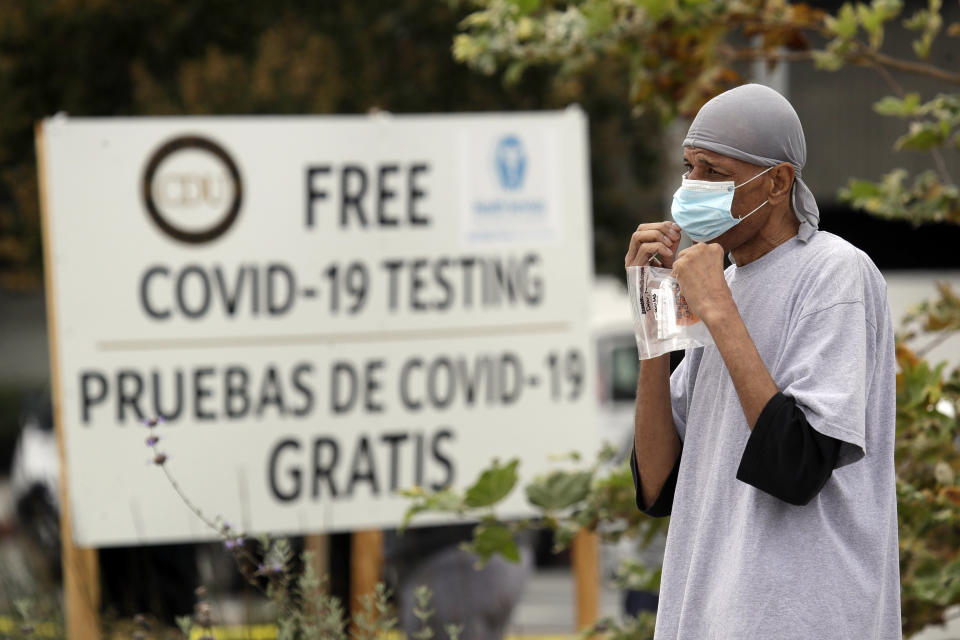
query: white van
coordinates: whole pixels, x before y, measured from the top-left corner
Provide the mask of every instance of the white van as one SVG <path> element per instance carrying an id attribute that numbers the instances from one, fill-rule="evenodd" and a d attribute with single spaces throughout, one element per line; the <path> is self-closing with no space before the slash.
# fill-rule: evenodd
<path id="1" fill-rule="evenodd" d="M 591 325 L 593 340 L 596 347 L 600 439 L 615 446 L 622 455 L 619 459 L 626 459 L 633 442 L 633 420 L 638 368 L 638 355 L 626 286 L 622 280 L 608 276 L 598 276 L 595 281 L 591 297 Z"/>
<path id="2" fill-rule="evenodd" d="M 618 464 L 625 462 L 629 457 L 634 440 L 635 401 L 639 360 L 626 285 L 623 280 L 608 276 L 596 277 L 591 298 L 591 325 L 597 360 L 597 382 L 600 440 L 616 447 Z M 666 536 L 662 534 L 655 537 L 646 548 L 641 548 L 637 540 L 622 540 L 617 544 L 603 544 L 602 549 L 602 563 L 604 579 L 612 579 L 622 561 L 626 559 L 635 560 L 650 568 L 661 566 Z"/>

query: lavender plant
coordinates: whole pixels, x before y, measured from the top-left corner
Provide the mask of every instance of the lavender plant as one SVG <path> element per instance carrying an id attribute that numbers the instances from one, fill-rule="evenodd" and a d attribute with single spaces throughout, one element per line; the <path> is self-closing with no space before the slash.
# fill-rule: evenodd
<path id="1" fill-rule="evenodd" d="M 153 454 L 152 463 L 161 469 L 170 484 L 187 508 L 220 537 L 226 550 L 230 553 L 240 574 L 248 584 L 266 596 L 275 610 L 278 640 L 374 640 L 391 631 L 398 624 L 389 602 L 390 594 L 383 584 L 377 584 L 374 593 L 361 597 L 361 610 L 353 621 L 353 627 L 348 630 L 350 621 L 340 600 L 328 592 L 326 576 L 318 576 L 313 567 L 313 558 L 310 552 L 303 552 L 299 558 L 302 569 L 298 569 L 295 554 L 288 539 L 266 535 L 254 538 L 235 530 L 231 524 L 219 517 L 211 518 L 192 502 L 168 467 L 169 455 L 161 447 L 161 436 L 156 428 L 165 422 L 162 416 L 143 421 L 148 433 L 146 444 Z M 192 638 L 196 629 L 201 640 L 214 638 L 211 605 L 206 599 L 206 590 L 201 587 L 197 592 L 198 598 L 193 615 L 177 618 L 177 624 L 184 637 Z M 424 602 L 429 603 L 430 594 L 427 588 Z"/>

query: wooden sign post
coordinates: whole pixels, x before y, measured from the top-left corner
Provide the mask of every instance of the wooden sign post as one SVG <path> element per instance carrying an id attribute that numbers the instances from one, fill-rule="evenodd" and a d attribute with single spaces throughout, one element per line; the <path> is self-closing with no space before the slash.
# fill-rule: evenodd
<path id="1" fill-rule="evenodd" d="M 599 613 L 599 547 L 597 534 L 581 529 L 576 535 L 572 543 L 571 556 L 575 581 L 576 621 L 576 630 L 582 630 L 592 625 L 597 621 Z"/>
<path id="2" fill-rule="evenodd" d="M 65 449 L 59 369 L 59 356 L 57 334 L 55 329 L 56 315 L 55 297 L 53 293 L 53 268 L 50 242 L 44 241 L 43 248 L 48 334 L 51 369 L 53 416 L 58 447 L 59 473 L 61 551 L 66 633 L 68 638 L 95 638 L 100 636 L 99 619 L 100 593 L 98 560 L 96 548 L 79 548 L 74 544 Z M 49 238 L 49 218 L 43 129 L 39 122 L 35 127 L 35 140 L 38 171 L 40 209 L 43 238 Z"/>
<path id="3" fill-rule="evenodd" d="M 363 613 L 362 598 L 367 595 L 373 596 L 377 583 L 382 580 L 383 559 L 383 546 L 384 536 L 382 531 L 377 530 L 354 531 L 351 537 L 350 588 L 350 599 L 349 608 L 354 619 L 358 614 Z"/>

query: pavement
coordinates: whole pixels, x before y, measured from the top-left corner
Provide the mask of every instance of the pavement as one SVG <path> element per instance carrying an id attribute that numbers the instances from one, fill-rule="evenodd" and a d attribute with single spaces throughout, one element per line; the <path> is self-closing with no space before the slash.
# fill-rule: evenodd
<path id="1" fill-rule="evenodd" d="M 533 573 L 527 583 L 522 599 L 514 611 L 508 633 L 519 635 L 548 635 L 552 634 L 569 635 L 575 632 L 576 601 L 574 594 L 574 582 L 572 572 L 567 568 L 562 567 L 539 570 Z M 617 617 L 622 609 L 622 597 L 617 590 L 605 586 L 601 592 L 600 617 Z"/>

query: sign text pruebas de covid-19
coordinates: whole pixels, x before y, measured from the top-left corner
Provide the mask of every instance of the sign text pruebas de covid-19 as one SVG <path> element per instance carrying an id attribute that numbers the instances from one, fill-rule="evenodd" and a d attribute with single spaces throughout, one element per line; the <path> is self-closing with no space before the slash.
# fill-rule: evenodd
<path id="1" fill-rule="evenodd" d="M 436 489 L 468 481 L 493 458 L 521 457 L 526 476 L 545 469 L 551 454 L 593 448 L 595 436 L 586 303 L 591 272 L 585 124 L 580 112 L 483 116 L 257 119 L 71 119 L 46 121 L 43 136 L 57 353 L 70 488 L 78 543 L 102 545 L 209 537 L 149 463 L 141 420 L 162 414 L 166 421 L 159 431 L 171 470 L 194 501 L 251 531 L 303 532 L 395 526 L 407 505 L 396 490 L 416 485 Z M 516 496 L 506 511 L 523 514 L 522 496 Z"/>

